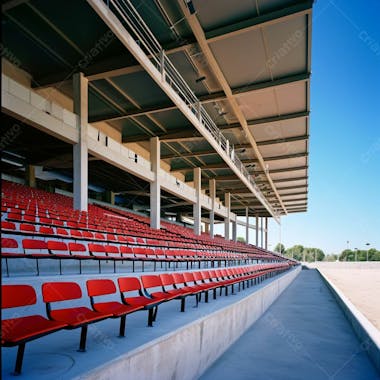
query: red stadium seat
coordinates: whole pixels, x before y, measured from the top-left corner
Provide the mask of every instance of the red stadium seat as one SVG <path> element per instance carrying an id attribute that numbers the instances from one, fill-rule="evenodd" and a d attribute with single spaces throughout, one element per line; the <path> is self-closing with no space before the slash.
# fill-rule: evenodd
<path id="1" fill-rule="evenodd" d="M 1 230 L 4 232 L 8 232 L 8 231 L 12 232 L 16 230 L 16 227 L 14 223 L 12 222 L 5 221 L 1 221 Z"/>
<path id="2" fill-rule="evenodd" d="M 51 304 L 55 302 L 65 301 L 79 299 L 82 297 L 82 292 L 80 286 L 74 282 L 47 282 L 42 285 L 42 290 L 43 300 L 46 304 L 48 316 L 50 320 L 64 323 L 66 329 L 72 329 L 81 328 L 81 333 L 79 349 L 80 352 L 84 352 L 86 348 L 87 329 L 89 324 L 101 321 L 112 316 L 112 314 L 108 313 L 97 312 L 83 306 L 52 310 Z"/>
<path id="3" fill-rule="evenodd" d="M 83 236 L 81 231 L 73 229 L 71 229 L 70 232 L 70 236 L 74 238 L 79 238 L 80 240 Z"/>
<path id="4" fill-rule="evenodd" d="M 35 234 L 37 233 L 35 225 L 31 224 L 27 224 L 21 223 L 19 227 L 20 232 L 23 232 Z"/>
<path id="5" fill-rule="evenodd" d="M 55 235 L 54 230 L 52 227 L 42 226 L 39 228 L 39 232 L 40 234 L 49 235 Z"/>
<path id="6" fill-rule="evenodd" d="M 172 274 L 161 274 L 159 275 L 164 291 L 172 295 L 181 300 L 181 312 L 185 312 L 185 300 L 187 296 L 191 295 L 195 295 L 193 292 L 188 289 L 181 288 L 177 288 L 176 286 L 176 282 Z"/>
<path id="7" fill-rule="evenodd" d="M 100 312 L 108 314 L 112 314 L 112 318 L 120 318 L 120 323 L 119 336 L 124 337 L 125 333 L 126 315 L 142 309 L 145 307 L 142 305 L 126 305 L 122 303 L 115 301 L 99 302 L 95 302 L 95 297 L 100 296 L 108 295 L 116 293 L 116 287 L 113 281 L 109 279 L 95 279 L 86 281 L 87 292 L 91 300 L 91 304 L 94 311 Z"/>
<path id="8" fill-rule="evenodd" d="M 125 277 L 121 278 L 118 278 L 118 283 L 119 289 L 121 296 L 122 301 L 125 305 L 138 306 L 142 306 L 144 310 L 148 310 L 148 326 L 152 327 L 157 315 L 158 306 L 161 302 L 147 297 L 143 295 L 143 290 L 140 282 L 138 278 L 132 277 Z M 125 296 L 125 293 L 128 293 L 132 291 L 138 291 L 139 295 L 137 296 Z"/>
<path id="9" fill-rule="evenodd" d="M 161 302 L 163 302 L 171 300 L 177 297 L 176 296 L 175 294 L 171 294 L 165 291 L 156 291 L 149 293 L 149 291 L 147 290 L 154 288 L 158 288 L 162 289 L 163 285 L 161 280 L 159 276 L 157 275 L 143 275 L 145 276 L 141 276 L 141 281 L 145 292 L 149 297 Z"/>
<path id="10" fill-rule="evenodd" d="M 15 317 L 2 320 L 1 335 L 1 346 L 8 347 L 18 346 L 18 348 L 14 374 L 17 375 L 21 374 L 25 346 L 27 342 L 44 336 L 66 327 L 65 322 L 51 321 L 40 315 L 33 315 L 20 317 L 15 312 Z M 36 304 L 36 293 L 33 287 L 26 285 L 2 285 L 2 309 L 18 307 L 23 307 Z"/>
<path id="11" fill-rule="evenodd" d="M 59 236 L 68 237 L 69 235 L 68 231 L 64 228 L 57 227 L 56 232 L 57 235 Z"/>
<path id="12" fill-rule="evenodd" d="M 94 239 L 94 233 L 89 231 L 83 231 L 82 233 L 82 237 L 88 239 L 92 239 L 90 240 Z"/>

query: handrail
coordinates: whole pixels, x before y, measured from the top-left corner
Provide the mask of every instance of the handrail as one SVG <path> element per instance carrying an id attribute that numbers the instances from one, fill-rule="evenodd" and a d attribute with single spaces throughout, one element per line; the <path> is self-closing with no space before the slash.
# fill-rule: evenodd
<path id="1" fill-rule="evenodd" d="M 162 76 L 162 78 L 176 92 L 202 124 L 219 146 L 229 157 L 236 167 L 244 176 L 257 193 L 256 196 L 265 207 L 272 212 L 273 216 L 279 217 L 278 211 L 272 207 L 255 182 L 252 175 L 248 171 L 239 158 L 226 137 L 222 133 L 194 93 L 165 53 L 159 42 L 139 14 L 130 0 L 103 0 L 107 6 L 118 18 L 120 22 L 132 32 L 139 45 L 150 59 Z"/>

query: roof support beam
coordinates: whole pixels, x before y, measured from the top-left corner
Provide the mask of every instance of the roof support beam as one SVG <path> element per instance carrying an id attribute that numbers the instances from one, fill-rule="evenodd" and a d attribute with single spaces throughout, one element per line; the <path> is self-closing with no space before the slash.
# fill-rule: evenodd
<path id="1" fill-rule="evenodd" d="M 307 152 L 302 152 L 300 153 L 295 153 L 284 155 L 278 156 L 264 157 L 265 161 L 275 161 L 280 160 L 297 158 L 309 156 Z M 211 164 L 200 166 L 202 170 L 226 169 L 230 168 L 223 162 Z M 186 167 L 171 168 L 171 172 L 186 171 L 191 170 L 194 168 L 186 166 Z M 246 159 L 240 161 L 244 164 L 250 164 L 257 163 L 259 159 Z M 202 151 L 195 154 L 198 156 L 214 154 L 214 152 L 210 150 L 206 151 Z M 162 159 L 168 158 L 172 158 L 174 157 L 162 156 Z M 269 171 L 262 171 L 266 174 L 271 173 L 270 169 Z M 186 157 L 185 153 L 182 157 Z M 194 155 L 194 153 L 191 154 Z"/>
<path id="2" fill-rule="evenodd" d="M 266 81 L 238 87 L 231 90 L 233 95 L 242 95 L 268 88 L 281 86 L 292 83 L 308 81 L 310 78 L 310 73 L 302 73 L 294 75 L 288 76 L 269 81 Z M 93 117 L 90 121 L 93 122 L 117 120 L 154 113 L 172 110 L 178 108 L 171 102 L 167 104 L 131 110 L 122 115 L 113 115 Z M 216 93 L 200 95 L 198 97 L 202 104 L 212 102 L 225 100 L 227 97 L 224 92 L 218 92 Z M 112 70 L 111 76 L 122 75 L 126 75 L 139 71 L 141 70 L 136 70 L 141 66 L 131 66 L 121 69 Z M 89 78 L 96 78 L 101 79 L 97 76 L 89 76 Z"/>
<path id="3" fill-rule="evenodd" d="M 302 177 L 296 177 L 281 179 L 275 180 L 274 182 L 278 183 L 285 182 L 289 182 L 303 180 L 308 180 L 308 177 L 306 176 Z M 304 186 L 306 186 L 305 184 Z"/>
<path id="4" fill-rule="evenodd" d="M 299 141 L 307 140 L 309 136 L 307 135 L 302 135 L 300 136 L 296 136 L 284 138 L 268 140 L 257 142 L 258 146 L 272 145 L 285 143 Z M 197 151 L 185 153 L 163 155 L 161 158 L 164 159 L 168 159 L 185 157 L 189 157 L 207 155 L 217 154 L 216 150 L 209 150 L 205 151 L 201 151 L 197 152 Z M 173 141 L 178 141 L 181 137 L 181 133 L 179 132 L 171 135 L 167 135 L 167 136 L 161 139 L 161 141 L 166 142 Z M 198 139 L 198 137 L 194 136 L 194 132 L 190 131 L 185 131 L 186 139 Z M 252 148 L 250 144 L 235 145 L 235 149 L 247 149 Z M 182 135 L 185 133 L 182 131 Z"/>
<path id="5" fill-rule="evenodd" d="M 285 202 L 285 198 L 289 196 L 303 195 L 307 194 L 307 191 L 303 191 L 305 192 L 298 192 L 285 194 L 281 195 L 282 198 Z M 250 193 L 246 192 L 247 193 L 241 193 L 238 195 L 245 198 L 245 199 L 253 197 L 254 196 Z"/>
<path id="6" fill-rule="evenodd" d="M 179 129 L 174 129 L 167 134 L 156 135 L 161 138 L 159 139 L 162 141 L 170 142 L 170 140 L 183 141 L 193 141 L 197 139 L 203 139 L 203 135 L 202 137 L 197 130 L 185 130 L 182 128 L 177 128 Z M 277 116 L 264 118 L 248 120 L 247 123 L 250 126 L 269 123 L 277 122 L 281 121 L 307 117 L 309 116 L 309 111 L 287 114 Z M 131 136 L 129 137 L 125 137 L 123 141 L 124 143 L 133 142 L 140 142 L 149 140 L 150 136 L 143 134 Z M 231 130 L 241 128 L 240 123 L 234 123 L 232 124 L 218 125 L 218 128 L 222 130 Z M 260 142 L 257 143 L 259 146 Z"/>
<path id="7" fill-rule="evenodd" d="M 306 1 L 298 2 L 294 5 L 286 7 L 254 17 L 232 24 L 213 29 L 205 33 L 205 38 L 208 43 L 228 38 L 260 28 L 282 22 L 299 15 L 310 13 L 312 6 L 314 0 L 308 0 Z"/>
<path id="8" fill-rule="evenodd" d="M 297 167 L 293 167 L 276 169 L 271 170 L 270 173 L 273 174 L 287 172 L 305 170 L 309 167 L 307 166 L 301 166 Z M 235 175 L 228 175 L 224 176 L 218 176 L 214 178 L 208 178 L 207 181 L 210 179 L 214 179 L 218 182 L 233 181 L 240 181 L 240 179 Z M 256 171 L 252 174 L 259 175 L 264 173 L 261 171 Z M 187 182 L 188 181 L 192 181 L 192 177 L 191 175 L 186 177 Z M 255 182 L 258 183 L 258 181 Z"/>
<path id="9" fill-rule="evenodd" d="M 285 190 L 290 190 L 303 188 L 307 188 L 309 186 L 306 184 L 302 185 L 292 186 L 278 187 L 279 192 L 280 191 Z"/>

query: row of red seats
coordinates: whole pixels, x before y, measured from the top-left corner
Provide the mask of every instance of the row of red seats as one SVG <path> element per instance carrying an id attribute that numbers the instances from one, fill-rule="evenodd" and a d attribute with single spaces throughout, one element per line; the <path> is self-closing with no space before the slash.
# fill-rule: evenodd
<path id="1" fill-rule="evenodd" d="M 2 238 L 1 243 L 2 251 L 0 256 L 6 260 L 6 267 L 7 273 L 9 276 L 8 259 L 21 258 L 29 258 L 36 259 L 37 267 L 37 274 L 39 275 L 38 259 L 59 259 L 60 273 L 62 275 L 61 259 L 74 259 L 79 260 L 81 274 L 81 260 L 98 260 L 99 274 L 101 270 L 101 261 L 110 260 L 114 262 L 114 270 L 116 273 L 116 261 L 132 261 L 133 266 L 131 270 L 135 270 L 135 261 L 141 262 L 143 272 L 144 270 L 144 261 L 154 262 L 154 272 L 156 269 L 156 263 L 170 262 L 185 262 L 188 268 L 190 263 L 198 263 L 200 268 L 200 262 L 207 262 L 211 261 L 213 263 L 222 261 L 235 263 L 248 262 L 247 258 L 241 255 L 225 253 L 205 252 L 198 252 L 187 250 L 175 250 L 155 249 L 144 247 L 133 247 L 126 245 L 119 245 L 92 243 L 85 244 L 73 242 L 66 242 L 54 240 L 22 239 L 22 251 L 17 241 L 12 238 Z"/>
<path id="2" fill-rule="evenodd" d="M 49 237 L 50 236 L 66 238 L 71 238 L 75 240 L 93 240 L 97 242 L 101 242 L 139 245 L 150 245 L 156 247 L 167 247 L 168 245 L 166 241 L 161 241 L 150 239 L 146 239 L 122 235 L 112 234 L 106 234 L 98 232 L 94 232 L 86 230 L 82 231 L 75 229 L 68 229 L 57 227 L 57 228 L 46 226 L 40 226 L 38 230 L 34 224 L 26 224 L 20 223 L 17 231 L 15 223 L 4 221 L 1 224 L 2 232 L 14 233 L 18 232 L 24 235 L 40 235 Z M 259 255 L 235 254 L 230 254 L 227 252 L 215 252 L 215 258 L 226 259 L 234 259 L 247 260 L 248 258 L 255 259 L 266 258 L 266 256 Z M 209 256 L 209 251 L 204 254 Z M 174 244 L 170 244 L 169 246 L 174 246 Z"/>
<path id="3" fill-rule="evenodd" d="M 185 312 L 185 299 L 189 296 L 195 296 L 197 305 L 202 294 L 205 294 L 205 301 L 208 302 L 208 292 L 212 291 L 216 299 L 216 290 L 224 288 L 227 296 L 229 287 L 233 288 L 235 284 L 247 285 L 255 279 L 260 279 L 290 268 L 286 263 L 269 265 L 234 268 L 229 269 L 141 276 L 141 281 L 135 277 L 122 277 L 117 279 L 121 302 L 111 300 L 105 301 L 104 296 L 115 294 L 117 290 L 114 282 L 109 279 L 91 279 L 86 282 L 87 293 L 90 298 L 92 309 L 85 306 L 63 308 L 56 308 L 55 303 L 63 301 L 69 301 L 82 298 L 82 292 L 80 286 L 74 282 L 47 282 L 42 285 L 42 292 L 43 300 L 46 305 L 47 317 L 40 315 L 23 316 L 2 320 L 2 330 L 1 345 L 5 347 L 18 346 L 15 370 L 15 374 L 21 373 L 25 344 L 30 341 L 62 329 L 72 329 L 81 328 L 79 351 L 85 351 L 88 325 L 108 318 L 120 318 L 119 336 L 125 336 L 125 324 L 127 315 L 140 310 L 148 310 L 148 326 L 152 326 L 157 316 L 158 307 L 161 303 L 176 299 L 181 301 L 181 312 Z M 36 304 L 37 300 L 36 293 L 33 287 L 28 285 L 2 285 L 2 309 Z M 98 296 L 102 296 L 101 302 L 96 301 Z M 138 291 L 138 296 L 129 293 Z"/>
<path id="4" fill-rule="evenodd" d="M 126 211 L 110 207 L 105 208 L 90 204 L 86 213 L 72 209 L 72 199 L 63 195 L 50 193 L 2 180 L 5 203 L 16 206 L 15 202 L 20 202 L 18 210 L 14 207 L 12 211 L 20 211 L 23 215 L 22 207 L 27 208 L 42 216 L 38 223 L 49 224 L 57 223 L 60 228 L 62 223 L 72 225 L 74 229 L 92 229 L 97 232 L 104 233 L 132 234 L 136 236 L 146 237 L 169 242 L 175 241 L 176 247 L 203 249 L 221 249 L 233 252 L 261 255 L 270 259 L 276 257 L 271 253 L 253 246 L 237 242 L 229 241 L 217 237 L 211 238 L 207 233 L 196 237 L 190 229 L 164 221 L 162 230 L 154 230 L 149 228 L 149 218 Z M 33 215 L 26 215 L 21 216 L 23 222 L 26 216 L 28 222 L 33 222 Z M 16 212 L 11 212 L 11 217 L 20 218 L 20 214 Z"/>

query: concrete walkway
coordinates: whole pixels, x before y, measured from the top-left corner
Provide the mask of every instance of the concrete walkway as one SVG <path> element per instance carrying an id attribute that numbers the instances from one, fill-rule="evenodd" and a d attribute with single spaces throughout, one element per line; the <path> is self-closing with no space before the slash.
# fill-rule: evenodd
<path id="1" fill-rule="evenodd" d="M 283 294 L 253 326 L 211 366 L 201 378 L 203 380 L 225 379 L 242 380 L 321 380 L 325 379 L 344 380 L 380 380 L 380 375 L 376 370 L 351 328 L 338 305 L 316 270 L 303 270 L 290 286 L 285 290 Z"/>

